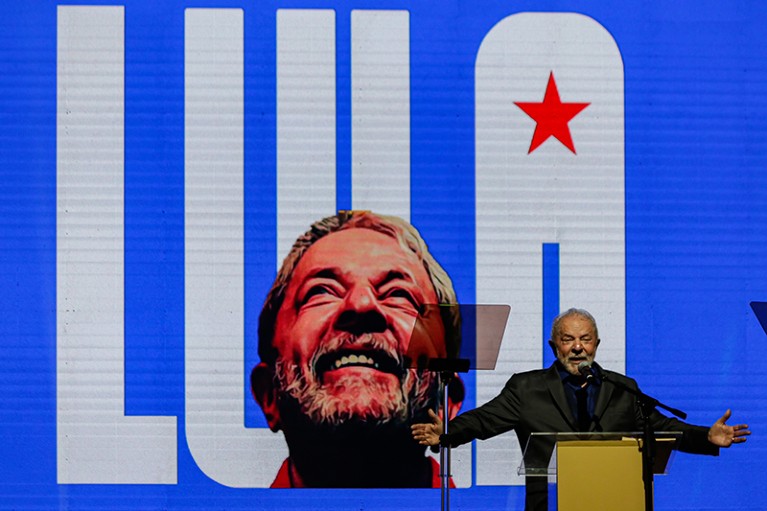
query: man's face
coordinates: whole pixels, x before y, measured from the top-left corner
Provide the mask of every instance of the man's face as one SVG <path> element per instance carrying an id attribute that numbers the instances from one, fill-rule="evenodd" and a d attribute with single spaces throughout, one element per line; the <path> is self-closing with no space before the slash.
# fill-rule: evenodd
<path id="1" fill-rule="evenodd" d="M 336 425 L 353 418 L 380 423 L 393 421 L 406 422 L 415 409 L 423 409 L 431 398 L 435 382 L 428 374 L 420 378 L 412 371 L 402 369 L 401 364 L 421 305 L 437 303 L 436 293 L 423 265 L 413 253 L 405 250 L 391 237 L 368 229 L 354 228 L 331 234 L 320 239 L 304 254 L 294 271 L 276 318 L 274 346 L 278 353 L 276 368 L 279 391 L 288 394 L 298 403 L 302 413 L 314 423 Z M 440 341 L 441 346 L 430 349 L 444 355 L 444 329 L 432 336 Z"/>
<path id="2" fill-rule="evenodd" d="M 578 365 L 583 362 L 593 363 L 599 342 L 591 322 L 587 319 L 577 315 L 570 315 L 561 320 L 559 334 L 551 343 L 556 357 L 569 373 L 579 376 Z"/>

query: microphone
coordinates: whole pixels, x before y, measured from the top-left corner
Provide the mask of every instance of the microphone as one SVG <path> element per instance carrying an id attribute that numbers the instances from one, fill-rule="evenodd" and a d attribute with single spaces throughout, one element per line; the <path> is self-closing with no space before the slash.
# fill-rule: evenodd
<path id="1" fill-rule="evenodd" d="M 597 374 L 595 370 L 591 365 L 591 363 L 587 361 L 582 361 L 578 366 L 578 371 L 586 380 L 587 384 L 591 384 L 595 382 L 597 377 Z"/>

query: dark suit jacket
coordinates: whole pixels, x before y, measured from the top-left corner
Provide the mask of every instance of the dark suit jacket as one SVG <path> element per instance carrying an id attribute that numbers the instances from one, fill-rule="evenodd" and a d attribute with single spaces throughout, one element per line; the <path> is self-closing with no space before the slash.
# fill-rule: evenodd
<path id="1" fill-rule="evenodd" d="M 476 409 L 463 413 L 450 422 L 446 442 L 455 447 L 475 439 L 486 439 L 514 428 L 520 444 L 524 450 L 531 432 L 578 432 L 578 426 L 566 399 L 562 381 L 555 363 L 547 369 L 530 371 L 513 375 L 497 397 Z M 607 382 L 603 382 L 596 404 L 590 431 L 615 432 L 641 431 L 644 425 L 635 397 Z M 685 452 L 705 454 L 718 454 L 718 448 L 707 441 L 708 428 L 687 424 L 654 411 L 650 418 L 654 431 L 677 431 L 683 434 L 678 448 Z M 527 478 L 526 509 L 538 511 L 547 509 L 546 497 L 547 493 L 546 478 Z M 619 381 L 631 388 L 637 389 L 637 383 L 632 379 L 614 372 L 600 369 L 610 380 Z M 536 462 L 545 464 L 551 454 L 553 445 L 541 445 L 533 455 Z"/>

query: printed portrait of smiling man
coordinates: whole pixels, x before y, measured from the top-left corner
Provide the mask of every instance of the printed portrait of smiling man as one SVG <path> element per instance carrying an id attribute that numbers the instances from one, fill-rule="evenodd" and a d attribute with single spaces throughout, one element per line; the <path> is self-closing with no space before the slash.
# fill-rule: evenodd
<path id="1" fill-rule="evenodd" d="M 251 373 L 251 389 L 272 431 L 284 432 L 289 452 L 274 481 L 272 488 L 323 487 L 439 487 L 438 465 L 410 435 L 410 424 L 426 418 L 428 409 L 438 410 L 438 382 L 433 373 L 405 368 L 405 353 L 437 357 L 446 357 L 446 333 L 461 320 L 452 312 L 428 326 L 427 332 L 412 336 L 419 312 L 428 304 L 457 304 L 450 278 L 429 252 L 417 229 L 402 219 L 365 212 L 344 212 L 317 222 L 296 241 L 278 273 L 259 317 L 259 355 L 261 360 Z M 448 415 L 454 416 L 460 407 L 462 388 L 453 396 Z M 411 336 L 419 346 L 410 346 Z"/>

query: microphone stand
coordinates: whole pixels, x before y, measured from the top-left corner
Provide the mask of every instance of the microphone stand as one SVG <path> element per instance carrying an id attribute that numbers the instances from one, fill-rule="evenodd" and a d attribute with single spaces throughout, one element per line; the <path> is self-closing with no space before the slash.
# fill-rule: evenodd
<path id="1" fill-rule="evenodd" d="M 644 424 L 643 431 L 642 467 L 644 487 L 645 505 L 645 511 L 653 511 L 654 507 L 654 491 L 653 487 L 654 479 L 653 466 L 654 468 L 655 436 L 654 431 L 650 422 L 650 415 L 657 406 L 664 409 L 683 420 L 687 418 L 687 414 L 677 409 L 670 407 L 647 395 L 637 389 L 630 387 L 619 381 L 611 379 L 601 371 L 599 371 L 599 376 L 602 381 L 605 381 L 622 390 L 636 397 L 642 419 Z"/>

